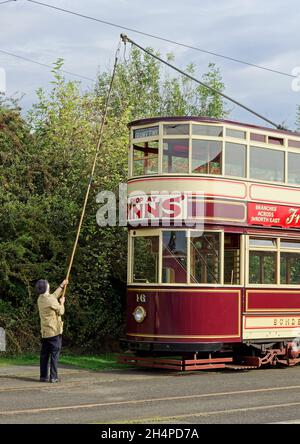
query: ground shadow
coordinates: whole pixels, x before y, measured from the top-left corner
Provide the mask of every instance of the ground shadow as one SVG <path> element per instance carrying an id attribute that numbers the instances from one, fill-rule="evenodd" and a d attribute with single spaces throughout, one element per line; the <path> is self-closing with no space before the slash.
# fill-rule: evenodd
<path id="1" fill-rule="evenodd" d="M 40 384 L 44 384 L 40 382 L 38 377 L 34 378 L 35 377 L 26 377 L 11 375 L 0 375 L 0 380 L 7 379 L 17 380 L 25 382 L 35 382 Z"/>

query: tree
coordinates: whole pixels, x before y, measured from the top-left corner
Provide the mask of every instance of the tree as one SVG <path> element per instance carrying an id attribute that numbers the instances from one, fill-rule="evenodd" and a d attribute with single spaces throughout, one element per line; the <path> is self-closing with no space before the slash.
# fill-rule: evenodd
<path id="1" fill-rule="evenodd" d="M 126 111 L 129 120 L 158 116 L 175 116 L 190 115 L 223 118 L 228 114 L 223 98 L 218 94 L 204 87 L 200 86 L 190 79 L 181 75 L 177 76 L 173 75 L 169 68 L 165 71 L 160 63 L 146 53 L 142 53 L 139 49 L 133 47 L 128 61 L 118 64 L 115 80 L 111 111 L 113 115 L 119 116 Z M 223 92 L 225 87 L 219 70 L 214 63 L 209 63 L 208 72 L 203 75 L 201 81 L 218 91 Z M 108 88 L 110 77 L 108 73 L 99 75 L 95 93 L 100 97 L 104 96 Z M 192 63 L 185 68 L 189 74 L 195 76 L 195 67 Z M 167 54 L 167 60 L 171 63 L 175 62 L 173 54 Z M 155 52 L 149 47 L 150 52 Z"/>
<path id="2" fill-rule="evenodd" d="M 37 100 L 26 117 L 22 117 L 18 106 L 0 103 L 0 200 L 0 324 L 8 330 L 11 349 L 17 351 L 36 346 L 39 328 L 34 285 L 37 279 L 47 277 L 52 287 L 58 285 L 66 271 L 89 178 L 110 78 L 110 73 L 100 73 L 95 90 L 82 92 L 77 81 L 66 81 L 61 72 L 63 61 L 59 59 L 54 66 L 52 88 L 48 93 L 41 89 L 37 90 Z M 226 113 L 223 102 L 219 96 L 200 88 L 184 77 L 175 77 L 165 74 L 158 62 L 149 56 L 133 48 L 129 60 L 118 65 L 101 148 L 94 179 L 72 272 L 70 285 L 67 293 L 66 340 L 70 345 L 87 349 L 102 348 L 108 339 L 117 338 L 122 334 L 124 315 L 127 245 L 127 230 L 121 227 L 110 227 L 100 228 L 96 223 L 96 194 L 102 190 L 116 191 L 120 182 L 127 181 L 127 169 L 128 123 L 133 119 L 165 115 L 205 114 L 214 117 L 223 117 Z M 219 70 L 213 65 L 209 65 L 209 72 L 202 78 L 218 89 L 224 89 Z M 195 68 L 191 65 L 187 68 L 191 73 Z"/>

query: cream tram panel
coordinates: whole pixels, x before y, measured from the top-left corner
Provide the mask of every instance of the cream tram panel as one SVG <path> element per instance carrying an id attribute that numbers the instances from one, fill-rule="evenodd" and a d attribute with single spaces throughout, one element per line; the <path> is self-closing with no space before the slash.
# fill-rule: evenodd
<path id="1" fill-rule="evenodd" d="M 174 178 L 164 178 L 163 179 L 149 178 L 133 180 L 128 183 L 128 193 L 131 193 L 140 191 L 146 193 L 168 191 L 169 193 L 177 191 L 182 192 L 193 192 L 197 193 L 202 192 L 206 195 L 217 197 L 224 197 L 234 199 L 246 199 L 247 195 L 247 188 L 245 183 L 213 178 L 214 179 L 198 178 L 189 177 L 188 179 L 178 177 Z"/>
<path id="2" fill-rule="evenodd" d="M 251 200 L 255 200 L 262 201 L 278 203 L 283 203 L 287 204 L 300 205 L 300 194 L 299 189 L 294 189 L 290 187 L 271 186 L 255 184 L 251 184 L 250 189 L 250 196 Z"/>
<path id="3" fill-rule="evenodd" d="M 268 339 L 289 338 L 294 339 L 300 337 L 300 316 L 282 315 L 284 316 L 243 316 L 243 340 L 264 339 Z"/>

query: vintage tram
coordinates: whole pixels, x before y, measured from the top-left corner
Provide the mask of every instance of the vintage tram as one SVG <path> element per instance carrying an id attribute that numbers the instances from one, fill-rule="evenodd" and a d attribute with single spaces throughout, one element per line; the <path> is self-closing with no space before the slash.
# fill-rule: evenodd
<path id="1" fill-rule="evenodd" d="M 294 365 L 300 361 L 299 343 L 300 331 L 300 134 L 226 120 L 198 117 L 160 117 L 135 121 L 129 124 L 130 134 L 128 196 L 128 226 L 129 230 L 128 255 L 127 330 L 123 345 L 132 352 L 123 362 L 158 366 L 163 362 L 172 368 L 174 361 L 170 359 L 158 360 L 159 356 L 181 356 L 194 368 L 211 368 L 228 366 L 230 362 L 245 367 L 259 367 L 264 364 Z"/>

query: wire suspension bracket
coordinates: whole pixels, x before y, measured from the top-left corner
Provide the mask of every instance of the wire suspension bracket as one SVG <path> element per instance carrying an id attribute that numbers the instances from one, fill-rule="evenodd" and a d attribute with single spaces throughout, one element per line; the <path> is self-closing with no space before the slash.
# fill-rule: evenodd
<path id="1" fill-rule="evenodd" d="M 169 67 L 199 84 L 204 87 L 221 96 L 227 100 L 242 108 L 262 120 L 273 126 L 279 130 L 288 130 L 281 125 L 274 122 L 262 115 L 231 97 L 225 94 L 209 85 L 208 85 L 194 77 L 188 73 L 182 70 L 156 55 L 147 49 L 141 46 L 134 41 L 129 38 L 126 34 L 122 33 L 121 38 L 124 44 L 129 43 L 135 46 L 141 50 Z"/>

